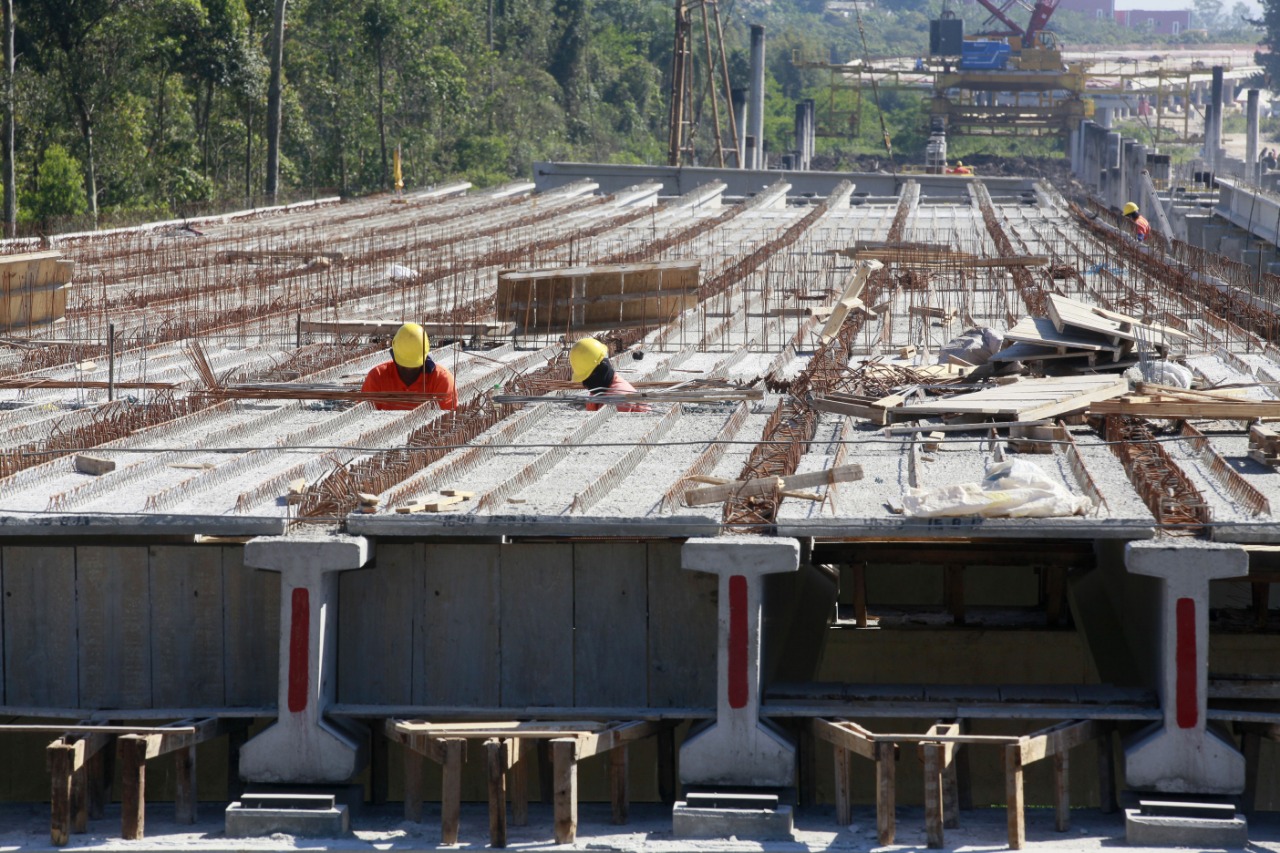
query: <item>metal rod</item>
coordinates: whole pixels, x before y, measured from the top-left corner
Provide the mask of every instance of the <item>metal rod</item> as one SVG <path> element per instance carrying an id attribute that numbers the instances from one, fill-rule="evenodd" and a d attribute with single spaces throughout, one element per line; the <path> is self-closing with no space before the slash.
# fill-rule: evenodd
<path id="1" fill-rule="evenodd" d="M 109 349 L 108 362 L 108 376 L 107 395 L 108 401 L 114 401 L 115 355 L 115 323 L 108 323 L 108 335 L 109 339 L 108 344 Z"/>

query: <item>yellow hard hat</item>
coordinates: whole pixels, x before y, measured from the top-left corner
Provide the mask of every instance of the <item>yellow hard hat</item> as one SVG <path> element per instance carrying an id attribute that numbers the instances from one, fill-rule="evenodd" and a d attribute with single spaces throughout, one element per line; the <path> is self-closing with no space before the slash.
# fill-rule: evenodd
<path id="1" fill-rule="evenodd" d="M 963 161 L 961 160 L 957 160 L 955 164 L 959 167 L 963 167 L 964 165 Z"/>
<path id="2" fill-rule="evenodd" d="M 1138 213 L 1139 209 L 1138 205 L 1133 202 L 1127 202 L 1122 209 L 1122 215 L 1127 216 L 1131 214 Z"/>
<path id="3" fill-rule="evenodd" d="M 405 323 L 394 336 L 391 349 L 395 363 L 402 367 L 409 369 L 421 368 L 424 364 L 426 357 L 430 350 L 429 338 L 422 327 L 416 323 Z"/>
<path id="4" fill-rule="evenodd" d="M 607 346 L 595 338 L 585 338 L 576 342 L 571 349 L 569 357 L 572 374 L 572 381 L 580 383 L 586 380 L 595 369 L 608 355 Z"/>

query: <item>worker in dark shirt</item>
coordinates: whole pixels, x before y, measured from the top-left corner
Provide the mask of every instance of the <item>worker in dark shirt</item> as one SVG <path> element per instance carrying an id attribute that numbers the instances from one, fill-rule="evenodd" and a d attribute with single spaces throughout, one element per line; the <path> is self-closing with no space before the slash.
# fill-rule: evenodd
<path id="1" fill-rule="evenodd" d="M 365 378 L 361 392 L 388 392 L 422 395 L 423 401 L 434 399 L 442 410 L 453 410 L 457 409 L 457 395 L 454 377 L 448 369 L 429 358 L 430 342 L 424 329 L 417 323 L 405 323 L 397 332 L 393 339 L 391 350 L 392 360 L 374 367 Z M 374 403 L 378 410 L 411 410 L 422 403 L 379 401 Z"/>
<path id="2" fill-rule="evenodd" d="M 1128 202 L 1124 206 L 1122 211 L 1123 215 L 1133 223 L 1135 239 L 1140 242 L 1145 241 L 1150 231 L 1150 226 L 1148 221 L 1140 214 L 1138 205 L 1133 202 Z"/>
<path id="3" fill-rule="evenodd" d="M 593 395 L 601 394 L 613 396 L 637 393 L 636 389 L 616 372 L 609 360 L 607 347 L 596 338 L 585 338 L 576 342 L 572 348 L 569 357 L 572 374 L 572 381 L 581 383 Z M 618 412 L 646 412 L 650 410 L 646 403 L 616 404 Z M 602 405 L 589 403 L 585 406 L 588 411 L 598 411 Z"/>

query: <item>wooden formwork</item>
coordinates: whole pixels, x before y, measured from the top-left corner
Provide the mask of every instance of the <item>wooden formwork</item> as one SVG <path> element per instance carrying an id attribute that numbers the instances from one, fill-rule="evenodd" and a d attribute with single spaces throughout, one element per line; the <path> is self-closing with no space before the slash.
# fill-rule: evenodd
<path id="1" fill-rule="evenodd" d="M 508 789 L 512 800 L 512 821 L 520 827 L 528 823 L 528 775 L 537 744 L 545 742 L 550 749 L 556 844 L 573 843 L 577 829 L 577 768 L 579 760 L 606 753 L 610 756 L 609 778 L 614 824 L 624 824 L 628 822 L 627 747 L 632 742 L 670 730 L 671 724 L 648 721 L 616 722 L 542 722 L 442 723 L 389 719 L 385 723 L 386 737 L 405 746 L 405 819 L 420 823 L 422 810 L 422 757 L 429 758 L 442 766 L 441 834 L 443 844 L 457 844 L 459 832 L 462 770 L 469 740 L 483 740 L 488 771 L 490 842 L 494 848 L 506 847 Z"/>
<path id="2" fill-rule="evenodd" d="M 853 754 L 875 761 L 877 827 L 879 844 L 892 845 L 896 833 L 895 804 L 896 760 L 903 745 L 915 744 L 924 767 L 924 795 L 927 842 L 930 849 L 944 846 L 944 827 L 959 827 L 960 786 L 965 783 L 957 769 L 957 755 L 962 746 L 996 746 L 1004 752 L 1009 847 L 1017 850 L 1025 846 L 1023 771 L 1028 763 L 1053 758 L 1055 826 L 1060 833 L 1069 830 L 1069 750 L 1092 740 L 1100 740 L 1099 762 L 1100 792 L 1103 812 L 1115 810 L 1114 766 L 1110 747 L 1111 723 L 1095 720 L 1068 721 L 1024 736 L 982 735 L 963 733 L 961 720 L 940 721 L 922 733 L 874 733 L 850 720 L 813 719 L 813 735 L 835 746 L 835 788 L 837 823 L 848 826 L 852 821 L 850 772 Z"/>
<path id="3" fill-rule="evenodd" d="M 636 327 L 656 328 L 670 322 L 681 312 L 696 305 L 700 264 L 697 260 L 536 270 L 505 270 L 499 272 L 495 314 L 499 320 L 513 323 L 525 333 L 557 334 L 568 331 L 592 331 Z"/>
<path id="4" fill-rule="evenodd" d="M 55 250 L 0 256 L 0 331 L 9 332 L 20 329 L 51 324 L 62 320 L 65 314 L 67 294 L 66 285 L 70 283 L 74 265 Z"/>

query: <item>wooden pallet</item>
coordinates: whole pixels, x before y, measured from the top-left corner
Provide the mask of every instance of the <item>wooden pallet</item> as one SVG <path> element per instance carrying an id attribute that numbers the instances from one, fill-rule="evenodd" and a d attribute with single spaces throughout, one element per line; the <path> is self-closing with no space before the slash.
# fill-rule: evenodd
<path id="1" fill-rule="evenodd" d="M 1105 400 L 1127 393 L 1129 385 L 1123 377 L 1111 375 L 1026 379 L 1010 384 L 946 398 L 908 404 L 892 410 L 895 420 L 931 415 L 977 415 L 1000 416 L 1023 420 L 1045 419 L 1085 410 L 1098 401 Z"/>

